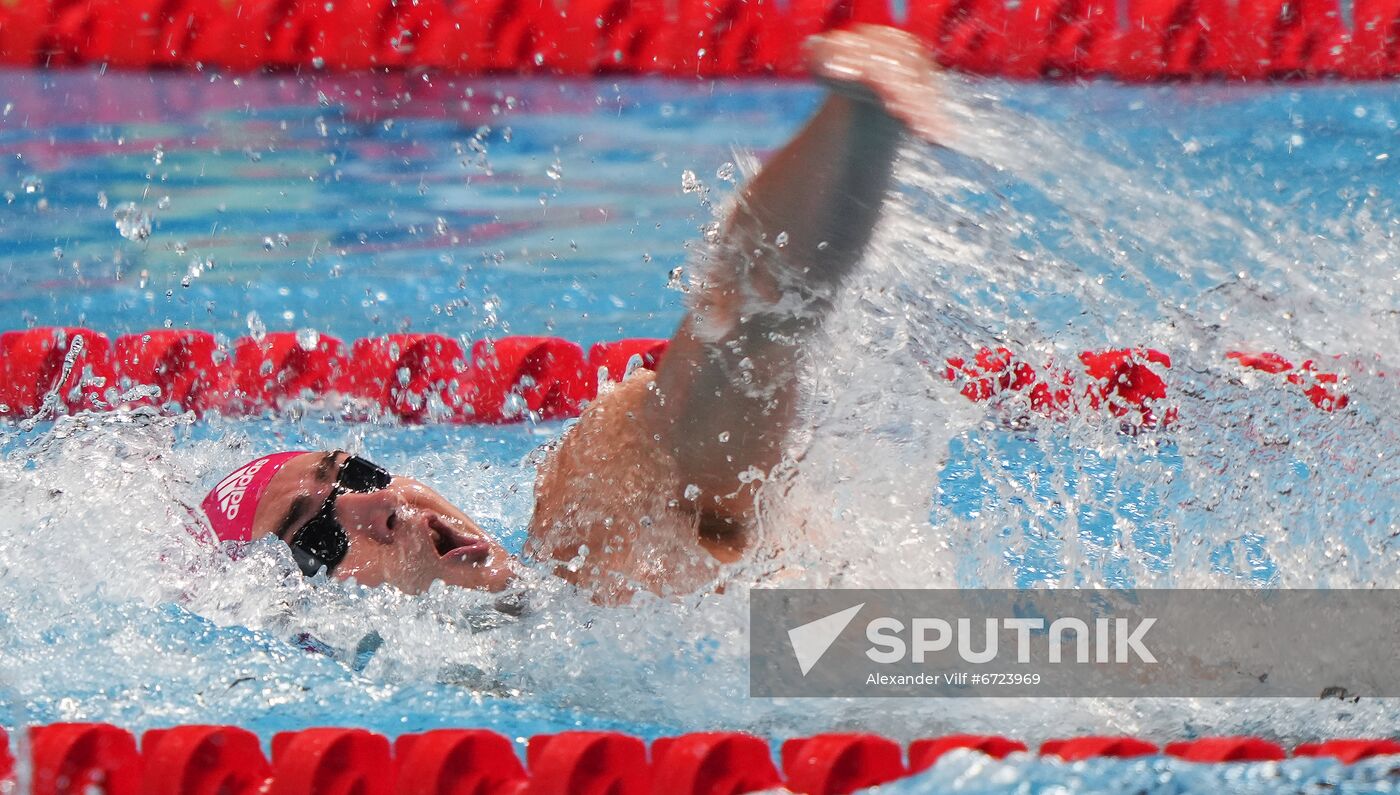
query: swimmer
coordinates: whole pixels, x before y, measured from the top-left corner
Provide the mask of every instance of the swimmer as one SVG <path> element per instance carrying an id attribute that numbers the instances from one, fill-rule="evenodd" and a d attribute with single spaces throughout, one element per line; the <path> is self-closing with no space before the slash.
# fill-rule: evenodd
<path id="1" fill-rule="evenodd" d="M 894 28 L 862 26 L 812 37 L 804 46 L 809 70 L 831 90 L 815 116 L 739 192 L 693 302 L 656 373 L 640 370 L 591 404 L 539 468 L 525 556 L 554 563 L 554 574 L 593 593 L 599 601 L 621 601 L 640 588 L 662 594 L 689 592 L 713 582 L 723 565 L 740 561 L 753 545 L 759 477 L 783 461 L 794 419 L 796 380 L 804 343 L 822 321 L 844 279 L 861 259 L 879 215 L 901 138 L 907 132 L 931 143 L 938 135 L 936 71 L 919 40 Z M 516 576 L 512 557 L 464 513 L 428 486 L 342 452 L 277 453 L 246 464 L 220 482 L 202 504 L 219 539 L 238 543 L 275 535 L 289 545 L 302 570 L 418 593 L 435 582 L 491 591 L 505 590 Z"/>

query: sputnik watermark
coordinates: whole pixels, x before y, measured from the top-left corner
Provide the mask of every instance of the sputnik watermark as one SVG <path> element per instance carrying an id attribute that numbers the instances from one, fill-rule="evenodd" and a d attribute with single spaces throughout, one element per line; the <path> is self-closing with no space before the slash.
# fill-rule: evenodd
<path id="1" fill-rule="evenodd" d="M 975 638 L 974 619 L 960 617 L 953 622 L 939 618 L 915 618 L 911 621 L 910 640 L 904 640 L 905 624 L 896 618 L 883 617 L 872 621 L 866 627 L 867 639 L 874 645 L 865 653 L 868 658 L 880 664 L 894 664 L 908 658 L 917 663 L 924 663 L 928 655 L 946 650 L 953 646 L 955 636 L 957 655 L 966 663 L 983 664 L 995 660 L 999 653 L 999 629 L 1014 632 L 1017 664 L 1031 662 L 1031 632 L 1046 629 L 1045 618 L 982 618 L 981 648 L 974 649 Z M 1094 620 L 1093 640 L 1094 654 L 1090 655 L 1090 627 L 1084 620 L 1071 617 L 1054 620 L 1041 640 L 1046 646 L 1048 662 L 1058 663 L 1063 661 L 1066 635 L 1072 634 L 1075 641 L 1072 647 L 1075 662 L 1130 663 L 1134 654 L 1141 663 L 1156 663 L 1156 659 L 1143 644 L 1144 637 L 1157 620 L 1151 617 L 1142 618 L 1135 623 L 1123 618 L 1099 618 Z M 1110 656 L 1110 643 L 1115 651 Z"/>
<path id="2" fill-rule="evenodd" d="M 906 634 L 906 624 L 897 618 L 882 616 L 865 624 L 865 635 L 871 645 L 864 653 L 868 659 L 883 666 L 907 661 L 924 664 L 929 655 L 954 648 L 963 662 L 980 665 L 993 661 L 1000 654 L 999 629 L 1013 631 L 1015 640 L 1015 661 L 1022 664 L 1031 662 L 1032 633 L 1047 629 L 1047 621 L 1041 618 L 982 618 L 981 648 L 976 648 L 974 619 L 958 618 L 952 621 L 941 618 L 921 617 L 911 619 Z M 1157 663 L 1156 658 L 1144 644 L 1145 635 L 1157 621 L 1149 616 L 1134 623 L 1126 619 L 1097 618 L 1090 624 L 1078 618 L 1068 617 L 1054 620 L 1040 639 L 1046 646 L 1046 659 L 1051 663 L 1063 662 L 1067 644 L 1075 662 L 1128 663 L 1135 659 L 1144 663 Z M 802 675 L 806 676 L 865 605 L 862 603 L 788 630 L 788 635 Z M 1066 637 L 1071 635 L 1074 643 L 1066 644 Z"/>
<path id="3" fill-rule="evenodd" d="M 1141 591 L 954 591 L 754 590 L 751 611 L 751 689 L 754 696 L 1002 696 L 1241 696 L 1400 695 L 1400 676 L 1391 665 L 1400 635 L 1400 591 L 1145 590 Z"/>

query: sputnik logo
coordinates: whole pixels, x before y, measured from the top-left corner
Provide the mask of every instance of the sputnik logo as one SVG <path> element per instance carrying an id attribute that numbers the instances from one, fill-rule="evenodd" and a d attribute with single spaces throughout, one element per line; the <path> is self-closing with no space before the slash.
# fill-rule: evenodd
<path id="1" fill-rule="evenodd" d="M 866 603 L 861 603 L 852 607 L 788 630 L 788 634 L 802 674 L 804 678 L 817 663 L 863 607 Z"/>

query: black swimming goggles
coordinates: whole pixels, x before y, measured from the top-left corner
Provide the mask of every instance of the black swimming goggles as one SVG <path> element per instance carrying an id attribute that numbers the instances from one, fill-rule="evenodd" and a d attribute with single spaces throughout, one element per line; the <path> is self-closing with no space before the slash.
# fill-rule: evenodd
<path id="1" fill-rule="evenodd" d="M 324 566 L 328 575 L 342 561 L 348 551 L 349 535 L 335 517 L 336 500 L 340 495 L 350 493 L 370 493 L 387 489 L 392 479 L 391 473 L 366 459 L 351 455 L 341 463 L 330 492 L 318 513 L 297 530 L 289 542 L 293 557 L 304 575 L 314 577 Z"/>

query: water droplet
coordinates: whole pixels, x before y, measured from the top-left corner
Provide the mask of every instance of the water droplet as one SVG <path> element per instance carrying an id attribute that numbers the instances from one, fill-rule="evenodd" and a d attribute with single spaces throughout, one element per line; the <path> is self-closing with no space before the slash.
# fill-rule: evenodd
<path id="1" fill-rule="evenodd" d="M 319 331 L 312 329 L 301 329 L 296 332 L 296 341 L 301 348 L 306 351 L 314 351 L 320 343 L 320 336 Z"/>
<path id="2" fill-rule="evenodd" d="M 264 236 L 262 244 L 265 251 L 272 251 L 275 245 L 273 238 Z"/>
<path id="3" fill-rule="evenodd" d="M 324 58 L 317 56 L 313 57 L 311 62 L 313 67 L 318 70 L 323 69 L 325 65 Z"/>
<path id="4" fill-rule="evenodd" d="M 61 247 L 53 247 L 53 255 L 56 260 L 62 260 L 64 256 L 64 249 Z"/>
<path id="5" fill-rule="evenodd" d="M 590 550 L 586 544 L 579 545 L 576 555 L 569 560 L 565 565 L 568 570 L 575 573 L 581 570 L 585 563 Z"/>
<path id="6" fill-rule="evenodd" d="M 160 198 L 157 203 L 157 209 L 164 210 L 169 208 L 171 204 L 171 198 L 167 195 Z"/>
<path id="7" fill-rule="evenodd" d="M 444 236 L 448 234 L 449 228 L 446 219 L 438 215 L 435 220 L 435 233 L 439 236 Z"/>
<path id="8" fill-rule="evenodd" d="M 736 169 L 735 165 L 731 162 L 727 161 L 720 165 L 716 172 L 716 178 L 722 181 L 733 183 Z"/>
<path id="9" fill-rule="evenodd" d="M 727 443 L 730 439 L 731 434 L 727 431 L 723 431 L 718 436 L 718 441 L 722 444 Z"/>
<path id="10" fill-rule="evenodd" d="M 783 231 L 778 233 L 775 239 L 775 245 L 779 248 L 783 248 L 787 245 L 789 238 L 787 231 Z"/>
<path id="11" fill-rule="evenodd" d="M 108 208 L 109 200 L 105 192 L 100 191 L 98 195 L 98 208 L 104 210 Z"/>
<path id="12" fill-rule="evenodd" d="M 682 178 L 681 182 L 683 192 L 687 194 L 694 193 L 702 189 L 703 186 L 693 171 L 687 169 L 682 172 Z"/>
<path id="13" fill-rule="evenodd" d="M 155 165 L 162 165 L 165 156 L 165 153 L 161 145 L 157 144 L 153 150 L 153 161 Z"/>
<path id="14" fill-rule="evenodd" d="M 27 176 L 22 179 L 21 186 L 24 193 L 29 194 L 33 194 L 43 192 L 44 186 L 43 180 L 36 176 Z"/>
<path id="15" fill-rule="evenodd" d="M 123 238 L 137 242 L 147 240 L 151 233 L 151 218 L 133 202 L 128 202 L 119 206 L 113 213 L 114 225 Z"/>
<path id="16" fill-rule="evenodd" d="M 667 287 L 674 290 L 683 290 L 684 268 L 678 266 L 670 271 L 668 276 Z"/>
<path id="17" fill-rule="evenodd" d="M 546 173 L 549 178 L 556 181 L 560 180 L 562 176 L 562 163 L 557 159 L 547 168 Z"/>
<path id="18" fill-rule="evenodd" d="M 528 412 L 528 404 L 524 396 L 517 393 L 512 393 L 505 398 L 501 411 L 503 416 L 513 418 L 522 416 Z"/>
<path id="19" fill-rule="evenodd" d="M 255 310 L 249 312 L 247 316 L 246 321 L 250 336 L 255 342 L 261 342 L 266 338 L 267 329 L 259 314 Z"/>
<path id="20" fill-rule="evenodd" d="M 701 492 L 700 488 L 694 484 L 688 484 L 685 488 L 683 494 L 684 498 L 689 501 L 695 501 L 700 496 Z"/>
<path id="21" fill-rule="evenodd" d="M 322 107 L 330 107 L 331 102 L 324 92 L 317 90 L 317 98 L 318 104 Z"/>
<path id="22" fill-rule="evenodd" d="M 188 250 L 187 243 L 183 241 L 176 241 L 174 244 L 174 251 L 177 255 L 182 256 L 186 254 Z"/>

